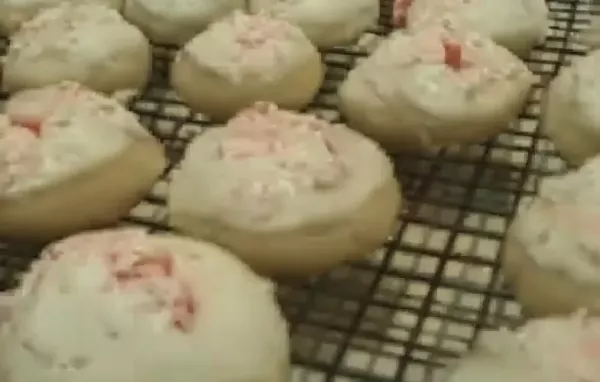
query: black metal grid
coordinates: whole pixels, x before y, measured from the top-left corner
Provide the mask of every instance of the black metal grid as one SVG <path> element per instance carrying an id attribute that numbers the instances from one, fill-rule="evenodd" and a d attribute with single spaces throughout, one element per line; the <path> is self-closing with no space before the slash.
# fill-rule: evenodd
<path id="1" fill-rule="evenodd" d="M 497 257 L 506 228 L 520 201 L 534 194 L 539 176 L 564 170 L 564 165 L 547 140 L 538 133 L 539 101 L 545 85 L 570 58 L 586 53 L 584 48 L 572 42 L 573 34 L 586 27 L 590 13 L 600 13 L 600 6 L 577 0 L 547 0 L 553 19 L 550 36 L 532 55 L 528 63 L 540 79 L 521 117 L 509 131 L 486 143 L 418 155 L 402 155 L 395 158 L 407 206 L 399 218 L 396 235 L 379 251 L 364 261 L 338 267 L 328 274 L 296 285 L 279 285 L 280 300 L 290 324 L 293 347 L 294 381 L 428 381 L 446 364 L 468 349 L 480 329 L 513 323 L 520 319 L 520 310 L 502 284 Z M 155 51 L 154 78 L 148 90 L 129 105 L 150 131 L 164 143 L 171 159 L 171 167 L 143 203 L 134 209 L 126 222 L 146 225 L 159 230 L 165 229 L 164 196 L 170 176 L 190 138 L 211 126 L 211 122 L 182 105 L 167 85 L 168 66 L 174 52 L 172 48 L 156 46 Z M 391 0 L 381 0 L 382 14 L 380 22 L 354 46 L 332 49 L 324 53 L 323 57 L 328 66 L 326 81 L 310 108 L 312 112 L 331 120 L 338 119 L 335 94 L 338 85 L 357 60 L 367 55 L 391 29 Z M 26 268 L 39 250 L 25 243 L 0 243 L 0 289 L 14 286 L 17 275 Z M 6 40 L 0 39 L 0 55 L 6 47 Z"/>

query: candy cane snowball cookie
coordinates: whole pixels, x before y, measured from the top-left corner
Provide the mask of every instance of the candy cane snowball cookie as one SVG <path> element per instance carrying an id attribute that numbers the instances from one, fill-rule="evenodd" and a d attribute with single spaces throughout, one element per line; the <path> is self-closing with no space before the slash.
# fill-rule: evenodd
<path id="1" fill-rule="evenodd" d="M 323 80 L 324 70 L 319 53 L 299 28 L 285 21 L 271 18 L 262 13 L 255 15 L 249 15 L 236 11 L 232 15 L 213 24 L 204 32 L 195 37 L 178 53 L 172 66 L 171 82 L 178 95 L 194 110 L 221 121 L 225 121 L 241 109 L 259 101 L 273 102 L 287 109 L 301 109 L 309 103 L 317 92 Z"/>
<path id="2" fill-rule="evenodd" d="M 471 353 L 460 359 L 454 367 L 450 369 L 450 375 L 444 382 L 529 382 L 534 381 L 561 382 L 595 382 L 600 381 L 600 319 L 588 317 L 579 314 L 562 318 L 557 317 L 533 320 L 513 332 L 506 330 L 484 332 Z"/>
<path id="3" fill-rule="evenodd" d="M 260 103 L 239 113 L 223 128 L 211 129 L 195 139 L 188 148 L 179 171 L 174 173 L 168 198 L 171 225 L 187 234 L 216 243 L 232 250 L 257 271 L 273 276 L 297 276 L 322 272 L 339 263 L 367 255 L 382 245 L 394 228 L 400 202 L 400 191 L 389 159 L 375 143 L 342 125 L 332 125 L 313 116 L 277 109 L 275 105 Z"/>
<path id="4" fill-rule="evenodd" d="M 56 6 L 64 2 L 77 3 L 79 0 L 4 0 L 0 2 L 0 35 L 8 36 L 17 31 L 23 22 L 29 20 L 42 10 Z M 87 0 L 85 1 L 107 6 L 120 11 L 123 4 L 123 0 Z"/>
<path id="5" fill-rule="evenodd" d="M 3 84 L 6 90 L 13 92 L 23 89 L 40 87 L 66 80 L 79 82 L 97 91 L 108 93 L 125 90 L 136 90 L 145 87 L 149 77 L 151 64 L 151 48 L 147 40 L 139 30 L 125 21 L 116 10 L 98 4 L 85 2 L 83 3 L 63 3 L 58 6 L 44 10 L 31 20 L 23 24 L 19 31 L 11 37 L 3 72 Z"/>
<path id="6" fill-rule="evenodd" d="M 46 240 L 67 235 L 80 230 L 114 223 L 140 201 L 167 166 L 162 147 L 138 122 L 136 116 L 123 108 L 118 102 L 75 84 L 66 82 L 44 88 L 21 91 L 10 98 L 6 105 L 6 114 L 0 115 L 0 236 L 37 240 Z"/>
<path id="7" fill-rule="evenodd" d="M 397 31 L 377 48 L 374 53 L 351 71 L 339 90 L 340 108 L 346 117 L 349 125 L 376 140 L 391 150 L 431 147 L 484 140 L 507 128 L 510 122 L 517 117 L 534 81 L 534 76 L 522 62 L 507 50 L 494 43 L 489 39 L 472 32 L 461 31 L 447 26 L 438 25 L 412 32 Z"/>
<path id="8" fill-rule="evenodd" d="M 550 177 L 541 182 L 539 194 L 531 203 L 520 211 L 511 226 L 507 235 L 503 257 L 503 263 L 505 276 L 515 292 L 517 298 L 530 315 L 564 314 L 586 307 L 594 315 L 600 314 L 600 238 L 597 233 L 600 222 L 600 159 L 592 159 L 578 170 L 565 175 Z"/>
<path id="9" fill-rule="evenodd" d="M 534 46 L 544 41 L 550 25 L 549 11 L 545 0 L 396 0 L 396 8 L 405 5 L 406 13 L 406 21 L 408 29 L 418 29 L 431 24 L 442 23 L 452 19 L 466 29 L 475 31 L 490 38 L 498 44 L 508 49 L 520 57 L 527 57 Z"/>
<path id="10" fill-rule="evenodd" d="M 380 6 L 379 0 L 330 0 L 326 1 L 320 0 L 249 0 L 254 11 L 265 10 L 274 17 L 280 18 L 299 26 L 310 40 L 317 46 L 324 48 L 328 48 L 353 42 L 365 32 L 368 28 L 376 25 L 379 18 Z"/>
<path id="11" fill-rule="evenodd" d="M 0 335 L 0 362 L 6 382 L 49 382 L 64 381 L 95 382 L 99 381 L 130 382 L 170 381 L 175 382 L 284 382 L 288 380 L 289 366 L 289 351 L 287 327 L 274 298 L 274 287 L 270 282 L 257 276 L 246 266 L 226 251 L 213 245 L 174 236 L 149 234 L 141 230 L 132 228 L 79 234 L 47 246 L 14 293 L 10 318 L 3 326 Z"/>
<path id="12" fill-rule="evenodd" d="M 542 130 L 553 142 L 555 147 L 568 162 L 575 165 L 580 165 L 590 158 L 600 153 L 600 110 L 598 106 L 600 102 L 600 79 L 598 75 L 598 68 L 600 64 L 600 51 L 595 51 L 584 57 L 576 58 L 569 67 L 565 67 L 552 81 L 549 86 L 542 104 Z"/>
<path id="13" fill-rule="evenodd" d="M 212 22 L 226 15 L 236 9 L 245 9 L 247 0 L 172 0 L 168 1 L 160 0 L 125 0 L 124 13 L 125 18 L 142 30 L 150 40 L 156 43 L 182 45 L 202 31 Z"/>

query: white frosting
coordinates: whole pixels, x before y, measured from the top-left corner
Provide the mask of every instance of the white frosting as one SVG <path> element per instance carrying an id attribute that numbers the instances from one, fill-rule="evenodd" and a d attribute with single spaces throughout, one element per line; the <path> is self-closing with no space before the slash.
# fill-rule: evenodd
<path id="1" fill-rule="evenodd" d="M 600 141 L 600 109 L 598 106 L 600 103 L 600 79 L 597 74 L 600 63 L 600 51 L 594 51 L 586 56 L 574 59 L 570 67 L 564 67 L 554 81 L 559 86 L 553 86 L 550 91 L 555 92 L 558 97 L 564 101 L 563 105 L 577 115 L 571 119 L 574 125 L 569 129 L 582 128 L 596 135 Z"/>
<path id="2" fill-rule="evenodd" d="M 392 169 L 388 159 L 374 143 L 341 125 L 331 125 L 312 116 L 277 109 L 273 104 L 257 104 L 252 108 L 242 111 L 223 128 L 209 130 L 191 143 L 179 170 L 173 177 L 169 199 L 170 213 L 189 214 L 222 221 L 229 225 L 256 230 L 285 229 L 332 217 L 352 210 L 392 177 Z"/>
<path id="3" fill-rule="evenodd" d="M 592 159 L 578 170 L 559 176 L 550 177 L 542 181 L 538 197 L 519 214 L 514 232 L 518 241 L 539 265 L 561 271 L 578 280 L 596 284 L 600 283 L 600 239 L 597 228 L 600 223 L 600 159 Z"/>
<path id="4" fill-rule="evenodd" d="M 168 43 L 181 44 L 186 42 L 202 31 L 212 22 L 226 15 L 236 9 L 244 8 L 246 0 L 174 0 L 168 1 L 146 0 L 125 0 L 124 16 L 133 23 L 137 25 L 148 34 L 151 39 L 161 43 Z"/>
<path id="5" fill-rule="evenodd" d="M 458 110 L 462 110 L 487 89 L 494 87 L 500 96 L 504 92 L 511 92 L 514 87 L 530 86 L 533 82 L 533 76 L 524 63 L 509 52 L 488 39 L 473 32 L 466 32 L 443 26 L 434 26 L 412 33 L 396 32 L 380 45 L 372 55 L 361 63 L 349 74 L 348 81 L 361 81 L 383 100 L 410 100 L 418 107 L 432 114 L 453 115 Z M 402 79 L 393 81 L 389 78 Z"/>
<path id="6" fill-rule="evenodd" d="M 81 83 L 100 82 L 97 76 L 110 77 L 103 80 L 108 83 L 119 81 L 117 77 L 127 71 L 121 67 L 129 65 L 128 56 L 132 56 L 140 70 L 144 70 L 148 63 L 138 61 L 142 59 L 150 60 L 148 42 L 139 30 L 126 22 L 117 11 L 98 4 L 90 3 L 73 4 L 63 3 L 58 6 L 44 10 L 31 20 L 24 23 L 21 29 L 11 37 L 4 67 L 3 79 L 35 77 L 77 81 Z"/>
<path id="7" fill-rule="evenodd" d="M 208 30 L 202 33 L 189 42 L 179 54 L 189 54 L 199 66 L 209 69 L 233 82 L 240 82 L 246 77 L 263 79 L 269 81 L 282 77 L 290 71 L 296 69 L 316 54 L 316 49 L 298 27 L 292 25 L 285 21 L 270 18 L 263 14 L 249 15 L 236 11 L 233 15 L 211 25 Z"/>
<path id="8" fill-rule="evenodd" d="M 420 28 L 424 26 L 451 20 L 467 29 L 475 31 L 489 37 L 510 49 L 514 39 L 530 39 L 532 35 L 534 40 L 541 41 L 545 38 L 549 25 L 549 11 L 544 0 L 505 0 L 501 1 L 493 0 L 412 0 L 407 12 L 407 23 L 409 28 Z M 408 0 L 397 0 L 397 2 L 407 4 Z"/>
<path id="9" fill-rule="evenodd" d="M 48 246 L 26 276 L 16 293 L 11 320 L 2 327 L 0 362 L 8 382 L 36 381 L 123 382 L 255 381 L 278 382 L 285 380 L 288 363 L 288 342 L 285 323 L 275 303 L 272 284 L 256 275 L 230 254 L 212 245 L 174 237 L 152 236 L 139 229 L 124 229 L 81 234 Z"/>
<path id="10" fill-rule="evenodd" d="M 473 354 L 464 358 L 450 376 L 447 382 L 474 382 L 478 381 L 501 382 L 526 382 L 533 381 L 556 382 L 600 382 L 600 320 L 596 318 L 587 318 L 581 312 L 568 318 L 549 318 L 530 321 L 513 333 L 506 330 L 485 333 Z"/>
<path id="11" fill-rule="evenodd" d="M 39 11 L 56 6 L 63 2 L 76 3 L 82 2 L 78 0 L 4 0 L 0 2 L 0 33 L 10 34 L 16 31 L 22 23 L 34 17 Z M 122 9 L 123 0 L 85 0 L 85 2 L 100 4 L 118 10 Z"/>
<path id="12" fill-rule="evenodd" d="M 265 0 L 250 0 L 252 10 L 264 9 L 272 16 L 283 19 L 300 27 L 311 41 L 319 46 L 329 46 L 338 43 L 346 43 L 356 38 L 369 27 L 375 26 L 378 20 L 380 5 L 378 0 Z"/>
<path id="13" fill-rule="evenodd" d="M 147 138 L 148 134 L 138 122 L 136 116 L 125 109 L 116 101 L 86 89 L 74 83 L 67 82 L 40 89 L 23 91 L 15 94 L 6 104 L 6 114 L 0 117 L 0 197 L 17 197 L 25 193 L 54 184 L 114 157 L 124 150 L 136 139 Z"/>

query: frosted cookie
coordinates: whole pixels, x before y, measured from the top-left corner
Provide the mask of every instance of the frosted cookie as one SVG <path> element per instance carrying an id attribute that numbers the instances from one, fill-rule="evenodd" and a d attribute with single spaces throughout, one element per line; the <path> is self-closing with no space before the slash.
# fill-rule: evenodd
<path id="1" fill-rule="evenodd" d="M 156 43 L 182 45 L 202 31 L 212 22 L 226 15 L 236 9 L 243 9 L 246 5 L 246 0 L 173 0 L 169 1 L 153 0 L 125 0 L 124 13 L 125 18 L 142 30 L 150 40 Z"/>
<path id="2" fill-rule="evenodd" d="M 66 82 L 57 85 L 18 92 L 7 102 L 5 114 L 0 115 L 0 236 L 39 240 L 45 240 L 66 235 L 80 230 L 114 223 L 140 201 L 163 171 L 166 165 L 162 147 L 138 122 L 136 116 L 126 110 L 115 100 L 102 96 L 76 84 Z"/>
<path id="3" fill-rule="evenodd" d="M 14 382 L 97 381 L 130 382 L 167 381 L 175 382 L 208 381 L 253 382 L 280 382 L 288 380 L 289 358 L 287 327 L 274 298 L 274 287 L 270 282 L 259 277 L 229 253 L 213 245 L 174 236 L 148 234 L 139 228 L 84 233 L 47 246 L 33 265 L 14 294 L 10 319 L 3 325 L 0 335 L 0 364 L 6 381 Z"/>
<path id="4" fill-rule="evenodd" d="M 339 89 L 340 107 L 350 126 L 371 137 L 390 149 L 399 149 L 431 147 L 484 140 L 507 128 L 510 122 L 517 118 L 534 82 L 534 76 L 521 61 L 507 50 L 497 45 L 490 40 L 473 32 L 455 30 L 442 26 L 434 26 L 410 33 L 398 31 L 381 44 L 370 57 L 361 62 L 350 73 Z"/>
<path id="5" fill-rule="evenodd" d="M 79 82 L 97 91 L 108 93 L 128 89 L 142 89 L 146 84 L 150 73 L 151 63 L 151 49 L 149 43 L 140 31 L 125 21 L 117 11 L 98 4 L 88 3 L 74 4 L 64 3 L 59 6 L 42 11 L 33 19 L 23 24 L 19 31 L 11 37 L 3 72 L 3 83 L 5 90 L 12 92 L 27 88 L 36 88 L 67 80 Z"/>
<path id="6" fill-rule="evenodd" d="M 595 382 L 600 380 L 600 320 L 577 315 L 566 318 L 549 318 L 530 321 L 515 331 L 502 330 L 493 332 L 485 332 L 471 353 L 462 358 L 450 371 L 449 377 L 444 382 L 469 382 L 484 381 L 488 382 L 573 381 L 584 381 Z"/>
<path id="7" fill-rule="evenodd" d="M 270 15 L 287 21 L 300 27 L 308 38 L 317 46 L 323 48 L 329 48 L 339 45 L 343 45 L 353 42 L 358 38 L 370 27 L 378 24 L 380 5 L 378 0 L 330 0 L 326 1 L 320 0 L 250 0 L 253 11 L 266 10 Z"/>
<path id="8" fill-rule="evenodd" d="M 4 0 L 0 2 L 0 35 L 8 36 L 17 31 L 22 23 L 29 20 L 42 10 L 56 6 L 64 2 L 77 3 L 77 0 Z M 99 4 L 118 10 L 122 9 L 123 0 L 85 0 L 88 2 Z"/>
<path id="9" fill-rule="evenodd" d="M 375 143 L 341 125 L 332 125 L 313 116 L 280 110 L 272 104 L 261 103 L 239 113 L 223 128 L 210 129 L 194 140 L 188 148 L 179 170 L 173 176 L 168 198 L 168 206 L 171 226 L 189 235 L 211 241 L 230 249 L 260 273 L 278 276 L 294 276 L 322 272 L 342 262 L 365 256 L 382 245 L 393 230 L 400 203 L 400 191 L 389 159 Z"/>
<path id="10" fill-rule="evenodd" d="M 600 64 L 600 51 L 595 51 L 584 57 L 575 59 L 570 67 L 564 67 L 549 85 L 542 104 L 542 130 L 553 142 L 556 148 L 567 161 L 575 165 L 580 165 L 587 159 L 600 153 L 600 110 L 598 106 L 600 102 L 600 79 L 598 75 L 598 68 Z"/>
<path id="11" fill-rule="evenodd" d="M 249 15 L 237 11 L 231 16 L 211 25 L 208 30 L 195 37 L 178 53 L 172 66 L 171 82 L 178 95 L 194 110 L 221 121 L 227 120 L 239 110 L 252 104 L 257 101 L 273 102 L 285 108 L 300 109 L 306 106 L 313 98 L 323 81 L 324 69 L 316 49 L 299 28 L 285 21 L 269 18 L 263 14 Z"/>
<path id="12" fill-rule="evenodd" d="M 493 0 L 396 0 L 399 5 L 411 3 L 406 12 L 406 24 L 409 29 L 422 28 L 428 25 L 447 22 L 454 22 L 466 29 L 475 31 L 490 38 L 498 44 L 508 49 L 518 56 L 526 57 L 535 45 L 544 41 L 549 28 L 549 11 L 545 0 L 505 0 L 501 1 Z"/>
<path id="13" fill-rule="evenodd" d="M 538 315 L 562 314 L 574 311 L 579 308 L 586 308 L 593 314 L 600 314 L 600 241 L 597 228 L 600 223 L 600 159 L 592 159 L 578 170 L 564 175 L 546 178 L 540 185 L 539 195 L 518 213 L 508 232 L 503 257 L 503 263 L 505 276 L 515 292 L 517 299 L 530 314 Z"/>

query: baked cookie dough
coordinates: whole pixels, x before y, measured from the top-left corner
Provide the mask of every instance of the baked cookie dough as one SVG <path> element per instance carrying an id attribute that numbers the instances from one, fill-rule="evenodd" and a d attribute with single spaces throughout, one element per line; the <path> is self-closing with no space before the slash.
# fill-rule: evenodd
<path id="1" fill-rule="evenodd" d="M 600 241 L 597 228 L 600 223 L 600 159 L 596 158 L 590 161 L 578 170 L 559 176 L 548 177 L 541 182 L 539 194 L 531 203 L 519 211 L 507 234 L 503 256 L 503 266 L 505 278 L 514 291 L 517 299 L 529 315 L 540 316 L 569 313 L 584 307 L 592 314 L 596 315 L 600 313 Z"/>
<path id="2" fill-rule="evenodd" d="M 166 44 L 183 45 L 196 35 L 201 32 L 212 22 L 226 15 L 236 9 L 244 9 L 246 5 L 246 0 L 173 0 L 169 1 L 153 0 L 125 0 L 123 16 L 143 31 L 149 39 L 155 43 Z"/>
<path id="3" fill-rule="evenodd" d="M 97 91 L 108 93 L 145 87 L 149 77 L 151 66 L 151 47 L 142 33 L 123 19 L 117 11 L 99 4 L 83 2 L 85 3 L 63 3 L 58 6 L 44 10 L 31 20 L 24 23 L 17 33 L 12 36 L 5 60 L 2 79 L 5 90 L 12 92 L 29 88 L 37 88 L 66 80 L 79 82 Z"/>
<path id="4" fill-rule="evenodd" d="M 225 121 L 241 109 L 259 101 L 273 102 L 286 109 L 301 109 L 311 102 L 323 82 L 324 68 L 317 50 L 299 28 L 285 21 L 267 17 L 263 14 L 249 15 L 236 11 L 231 16 L 213 24 L 204 32 L 193 39 L 178 53 L 172 66 L 171 81 L 172 85 L 182 100 L 194 110 L 220 121 Z"/>
<path id="5" fill-rule="evenodd" d="M 300 27 L 308 38 L 317 46 L 321 48 L 329 48 L 354 42 L 370 27 L 376 26 L 379 18 L 380 4 L 379 0 L 330 0 L 326 1 L 320 0 L 250 0 L 253 12 L 265 11 L 272 16 L 285 20 Z"/>
<path id="6" fill-rule="evenodd" d="M 476 33 L 452 28 L 447 26 L 438 25 L 411 32 L 397 31 L 381 44 L 372 55 L 360 63 L 350 73 L 339 89 L 340 109 L 347 119 L 349 126 L 374 139 L 390 150 L 427 148 L 485 140 L 508 128 L 510 122 L 517 118 L 529 93 L 534 77 L 525 64 L 507 50 L 487 38 Z"/>
<path id="7" fill-rule="evenodd" d="M 407 10 L 406 21 L 408 29 L 419 29 L 431 24 L 442 23 L 450 21 L 455 22 L 466 29 L 475 31 L 490 38 L 498 44 L 508 49 L 520 57 L 527 57 L 534 46 L 544 41 L 550 25 L 549 10 L 545 0 L 416 0 L 409 2 L 405 0 L 395 0 L 403 4 L 411 3 Z"/>
<path id="8" fill-rule="evenodd" d="M 274 298 L 274 287 L 270 282 L 253 274 L 250 269 L 226 251 L 213 245 L 169 235 L 151 235 L 140 229 L 125 229 L 82 233 L 52 244 L 46 247 L 14 293 L 11 316 L 0 334 L 0 364 L 6 381 L 17 382 L 96 381 L 127 382 L 167 381 L 176 382 L 204 381 L 253 382 L 283 382 L 289 379 L 289 351 L 287 327 Z"/>
<path id="9" fill-rule="evenodd" d="M 581 165 L 588 159 L 600 153 L 600 79 L 598 75 L 598 69 L 600 65 L 600 51 L 595 51 L 584 57 L 575 59 L 569 67 L 564 67 L 549 85 L 542 103 L 542 119 L 540 125 L 541 129 L 553 142 L 555 147 L 566 160 L 574 165 Z"/>
<path id="10" fill-rule="evenodd" d="M 142 199 L 166 167 L 166 160 L 161 146 L 138 122 L 136 116 L 126 110 L 116 101 L 89 90 L 75 83 L 65 82 L 43 88 L 21 91 L 7 101 L 5 114 L 0 115 L 0 237 L 34 240 L 47 240 L 67 235 L 81 230 L 115 223 Z"/>
<path id="11" fill-rule="evenodd" d="M 342 125 L 329 123 L 312 116 L 278 109 L 274 104 L 260 103 L 239 113 L 225 127 L 211 129 L 196 138 L 188 148 L 179 170 L 174 173 L 168 197 L 169 221 L 172 226 L 184 233 L 216 243 L 230 249 L 258 272 L 273 276 L 299 276 L 323 272 L 340 263 L 368 255 L 382 245 L 394 229 L 400 202 L 400 190 L 390 161 L 377 144 Z"/>
<path id="12" fill-rule="evenodd" d="M 0 2 L 0 36 L 9 36 L 18 30 L 22 23 L 31 19 L 42 10 L 56 6 L 64 2 L 77 3 L 79 0 L 4 0 Z M 120 11 L 123 4 L 123 0 L 85 0 L 89 2 L 103 5 Z"/>
<path id="13" fill-rule="evenodd" d="M 444 382 L 509 382 L 554 381 L 600 381 L 600 370 L 598 366 L 600 359 L 600 320 L 578 314 L 569 317 L 532 320 L 513 332 L 506 330 L 484 332 L 472 352 L 461 359 L 449 371 L 449 376 Z"/>

